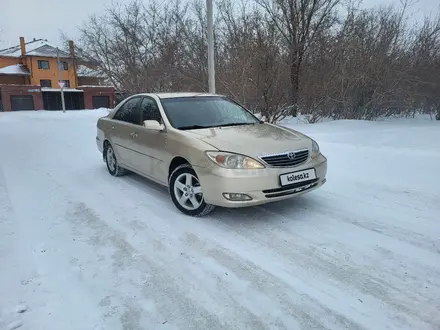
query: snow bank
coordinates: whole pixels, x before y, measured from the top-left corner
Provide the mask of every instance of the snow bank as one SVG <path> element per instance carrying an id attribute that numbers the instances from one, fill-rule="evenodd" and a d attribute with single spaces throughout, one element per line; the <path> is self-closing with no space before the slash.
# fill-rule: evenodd
<path id="1" fill-rule="evenodd" d="M 113 109 L 103 108 L 97 109 L 71 110 L 66 110 L 66 113 L 61 110 L 55 110 L 47 111 L 49 110 L 26 111 L 0 112 L 0 122 L 14 122 L 26 120 L 32 121 L 39 120 L 68 120 L 84 118 L 97 118 L 105 116 Z"/>
<path id="2" fill-rule="evenodd" d="M 395 116 L 379 118 L 373 121 L 361 120 L 336 120 L 329 118 L 321 118 L 318 123 L 333 122 L 365 122 L 369 123 L 386 122 L 399 122 L 403 123 L 406 122 L 411 125 L 416 122 L 423 121 L 431 121 L 435 120 L 435 116 L 431 116 L 428 114 L 424 114 L 420 113 L 412 117 Z M 286 125 L 309 124 L 308 115 L 300 115 L 296 117 L 285 117 L 279 124 Z"/>

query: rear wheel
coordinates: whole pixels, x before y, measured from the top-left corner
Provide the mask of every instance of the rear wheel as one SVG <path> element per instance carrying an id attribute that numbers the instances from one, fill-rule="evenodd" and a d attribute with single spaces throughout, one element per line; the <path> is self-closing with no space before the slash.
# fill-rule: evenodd
<path id="1" fill-rule="evenodd" d="M 206 203 L 204 199 L 202 187 L 196 174 L 192 167 L 188 164 L 184 164 L 177 167 L 170 176 L 169 181 L 169 191 L 172 199 L 176 207 L 183 213 L 187 215 L 200 217 L 208 214 L 216 207 Z"/>
<path id="2" fill-rule="evenodd" d="M 117 161 L 116 156 L 112 147 L 109 143 L 108 143 L 104 151 L 104 156 L 107 166 L 107 168 L 110 174 L 115 177 L 124 175 L 127 171 L 124 168 L 120 167 Z"/>

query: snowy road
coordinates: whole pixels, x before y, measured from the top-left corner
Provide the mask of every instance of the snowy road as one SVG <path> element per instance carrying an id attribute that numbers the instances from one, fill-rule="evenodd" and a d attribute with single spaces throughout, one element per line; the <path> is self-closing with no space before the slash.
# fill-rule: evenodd
<path id="1" fill-rule="evenodd" d="M 232 210 L 218 209 L 203 219 L 185 217 L 174 208 L 165 189 L 135 175 L 119 178 L 109 176 L 95 144 L 96 120 L 104 111 L 59 113 L 37 112 L 0 114 L 0 329 L 50 330 L 177 329 L 376 329 L 440 329 L 440 146 L 440 123 L 426 120 L 397 120 L 373 123 L 350 121 L 294 126 L 317 140 L 328 159 L 328 183 L 321 189 L 293 200 L 250 209 Z"/>

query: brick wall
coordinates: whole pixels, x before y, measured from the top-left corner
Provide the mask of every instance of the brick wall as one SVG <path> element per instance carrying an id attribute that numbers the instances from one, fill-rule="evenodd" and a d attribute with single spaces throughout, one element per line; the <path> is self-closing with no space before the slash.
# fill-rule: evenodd
<path id="1" fill-rule="evenodd" d="M 11 111 L 11 96 L 29 95 L 33 96 L 34 108 L 36 110 L 41 110 L 44 108 L 43 103 L 42 92 L 41 94 L 40 86 L 26 85 L 0 85 L 0 90 L 1 100 L 3 107 L 2 111 Z"/>
<path id="2" fill-rule="evenodd" d="M 26 84 L 25 76 L 13 75 L 0 75 L 0 84 L 7 84 L 18 85 L 22 85 Z"/>
<path id="3" fill-rule="evenodd" d="M 78 88 L 84 91 L 84 104 L 86 109 L 93 109 L 93 96 L 108 96 L 109 98 L 110 104 L 110 108 L 114 108 L 115 98 L 115 92 L 113 87 L 91 87 L 79 86 Z"/>

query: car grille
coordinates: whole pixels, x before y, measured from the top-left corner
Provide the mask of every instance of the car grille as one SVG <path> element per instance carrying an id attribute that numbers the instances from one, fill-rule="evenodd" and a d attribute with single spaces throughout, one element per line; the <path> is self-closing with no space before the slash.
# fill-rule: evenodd
<path id="1" fill-rule="evenodd" d="M 315 180 L 311 180 L 292 185 L 286 186 L 281 188 L 268 190 L 264 190 L 263 193 L 267 193 L 265 195 L 266 198 L 273 198 L 291 195 L 311 189 L 318 185 L 318 179 L 313 179 Z"/>
<path id="2" fill-rule="evenodd" d="M 309 154 L 309 150 L 302 150 L 298 151 L 286 152 L 281 154 L 269 155 L 260 157 L 264 162 L 273 167 L 290 167 L 297 166 L 307 161 Z"/>
<path id="3" fill-rule="evenodd" d="M 301 182 L 288 185 L 277 188 L 269 189 L 261 191 L 266 194 L 277 193 L 298 188 L 311 184 L 317 183 L 319 179 L 317 178 L 318 179 L 309 180 Z"/>

